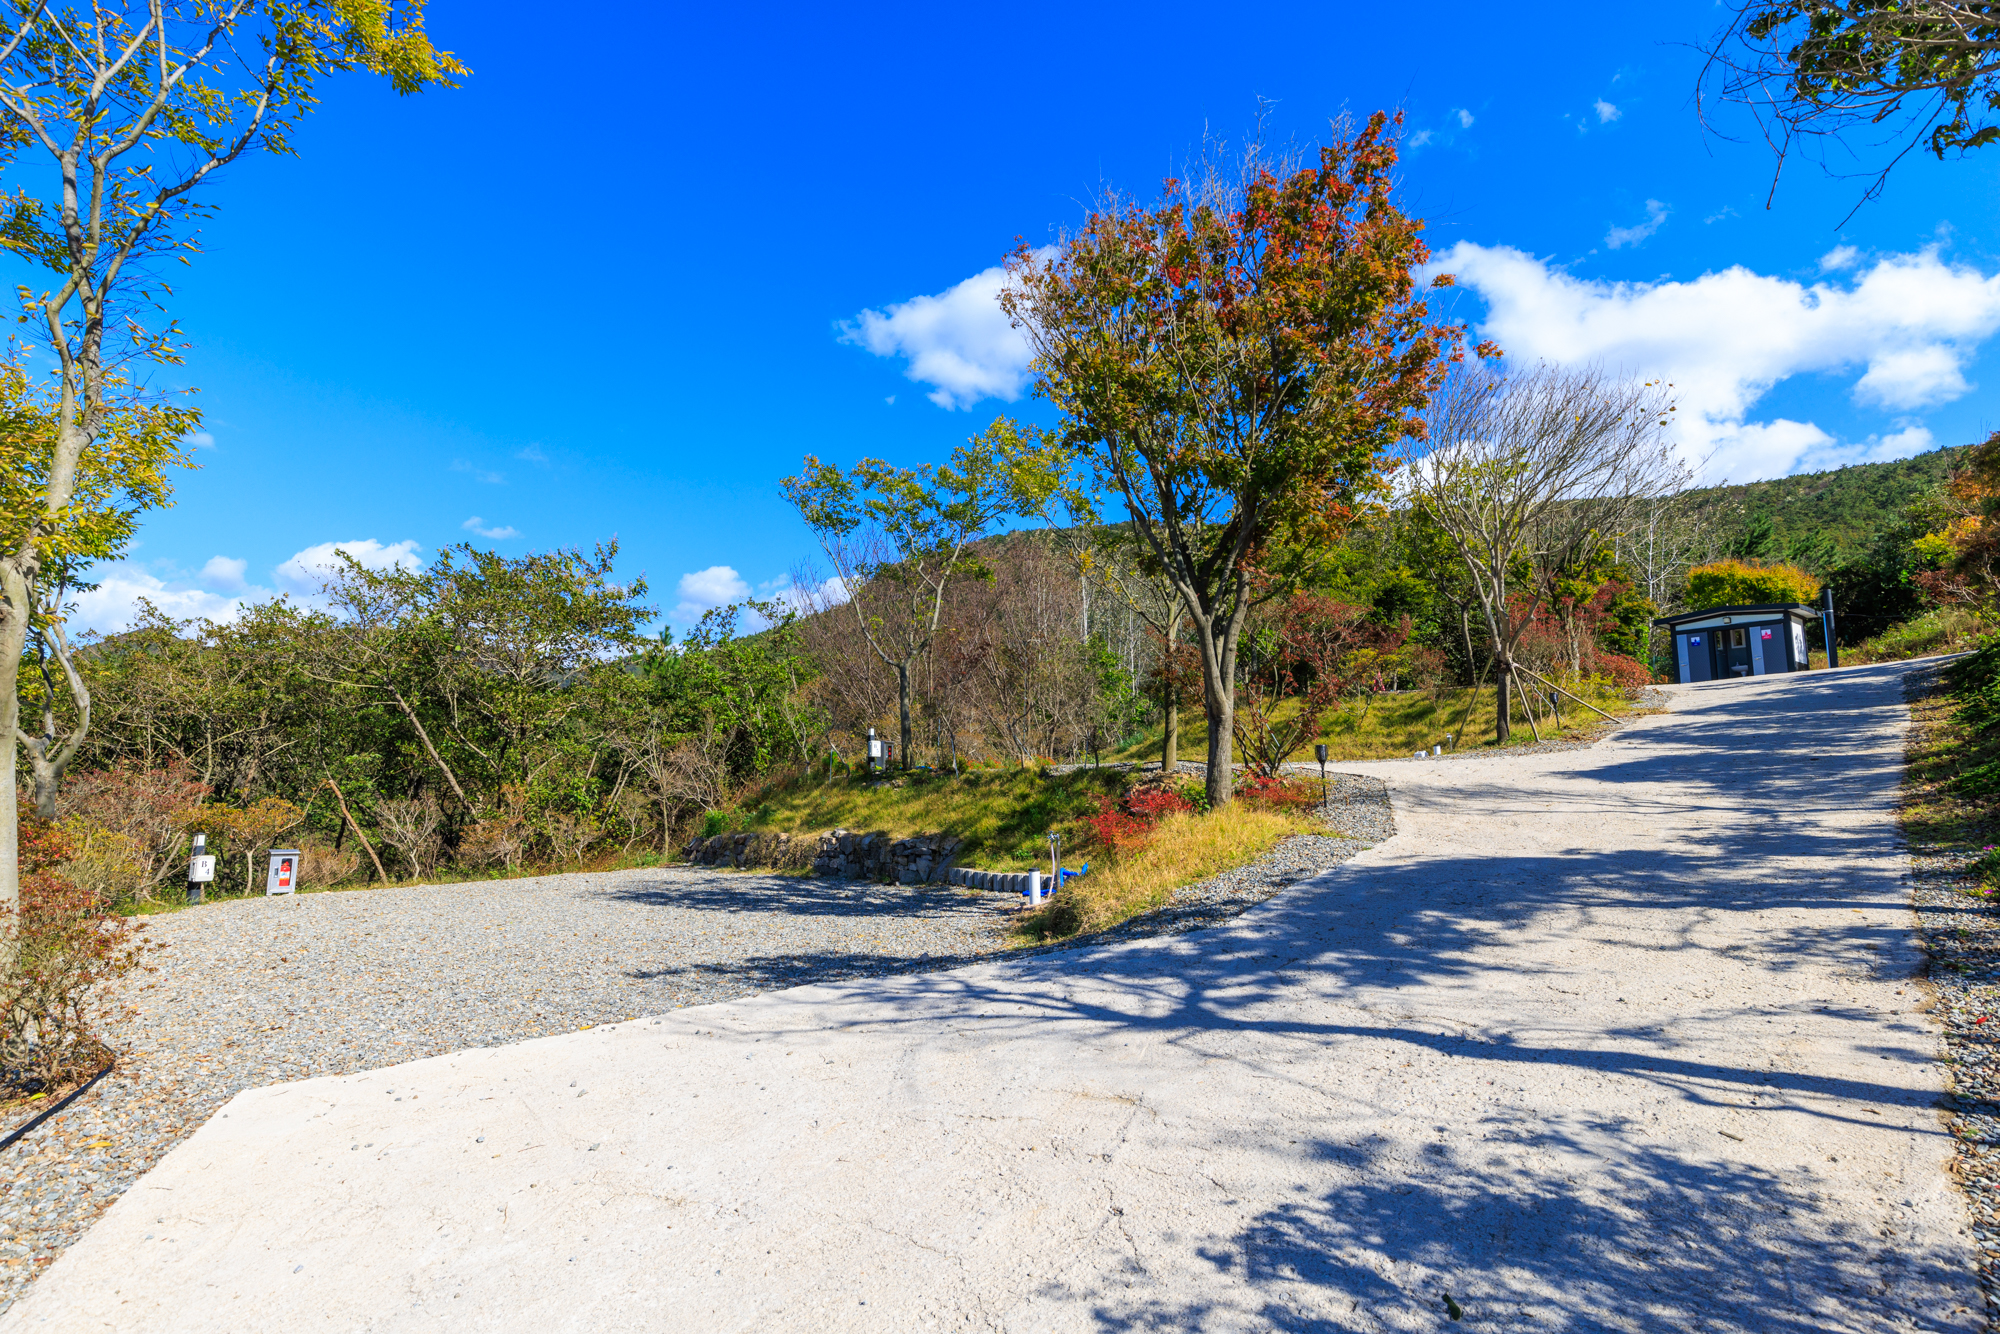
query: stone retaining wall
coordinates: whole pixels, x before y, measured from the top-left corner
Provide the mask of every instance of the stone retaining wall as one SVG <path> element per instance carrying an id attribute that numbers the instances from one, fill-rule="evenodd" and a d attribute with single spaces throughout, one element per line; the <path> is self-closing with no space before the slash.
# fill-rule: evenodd
<path id="1" fill-rule="evenodd" d="M 740 869 L 763 867 L 810 870 L 824 877 L 920 884 L 942 880 L 963 842 L 950 834 L 920 835 L 893 841 L 882 831 L 865 833 L 836 829 L 818 835 L 759 832 L 724 834 L 690 840 L 683 852 L 689 864 L 730 866 Z"/>

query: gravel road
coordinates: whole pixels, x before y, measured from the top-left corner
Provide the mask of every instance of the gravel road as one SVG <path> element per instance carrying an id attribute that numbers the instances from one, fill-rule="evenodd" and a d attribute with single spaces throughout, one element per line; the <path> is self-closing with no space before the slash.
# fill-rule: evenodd
<path id="1" fill-rule="evenodd" d="M 959 967 L 1002 950 L 1011 897 L 938 887 L 897 887 L 689 867 L 669 868 L 223 902 L 150 919 L 156 970 L 124 989 L 125 1011 L 105 1034 L 122 1058 L 112 1073 L 0 1154 L 0 1308 L 1 1312 L 135 1180 L 242 1089 L 370 1069 L 469 1048 L 494 1046 L 786 987 Z M 1110 938 L 1176 934 L 1219 923 L 1394 833 L 1386 787 L 1378 778 L 1336 778 L 1326 819 L 1333 836 L 1297 835 L 1259 862 L 1180 890 L 1161 908 L 1117 927 Z M 1076 947 L 1071 942 L 1023 952 L 1040 955 Z"/>
<path id="2" fill-rule="evenodd" d="M 1393 786 L 1397 835 L 1212 930 L 916 975 L 809 985 L 531 1041 L 243 1092 L 118 1202 L 0 1321 L 0 1331 L 327 1328 L 644 1331 L 900 1329 L 1490 1331 L 1770 1334 L 1981 1329 L 1986 1323 L 1965 1199 L 1945 1171 L 1956 1151 L 1940 1115 L 1944 1042 L 1920 983 L 1908 861 L 1896 823 L 1906 720 L 1899 665 L 1679 688 L 1668 713 L 1634 721 L 1592 748 L 1452 764 L 1366 766 Z"/>

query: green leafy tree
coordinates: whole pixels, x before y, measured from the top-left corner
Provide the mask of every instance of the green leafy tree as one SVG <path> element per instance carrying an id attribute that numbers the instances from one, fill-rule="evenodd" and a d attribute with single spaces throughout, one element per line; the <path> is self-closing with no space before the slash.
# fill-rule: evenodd
<path id="1" fill-rule="evenodd" d="M 949 464 L 900 468 L 876 459 L 863 459 L 846 472 L 809 454 L 800 474 L 782 480 L 781 487 L 817 539 L 833 567 L 870 650 L 896 674 L 902 763 L 908 768 L 913 737 L 912 672 L 935 639 L 949 589 L 964 580 L 985 577 L 985 566 L 967 554 L 969 545 L 1007 514 L 1029 515 L 1042 503 L 1058 466 L 1053 447 L 1037 433 L 1002 418 L 954 452 Z"/>
<path id="2" fill-rule="evenodd" d="M 1232 792 L 1231 747 L 1239 640 L 1253 604 L 1291 592 L 1383 486 L 1387 454 L 1397 442 L 1424 434 L 1423 408 L 1460 344 L 1461 329 L 1432 322 L 1411 273 L 1429 259 L 1420 221 L 1403 213 L 1393 197 L 1394 125 L 1379 112 L 1356 134 L 1337 133 L 1312 165 L 1293 170 L 1250 151 L 1235 178 L 1168 183 L 1156 206 L 1113 199 L 1046 258 L 1024 246 L 1013 258 L 1002 304 L 1037 352 L 1038 391 L 1064 413 L 1063 442 L 1085 454 L 1101 487 L 1117 499 L 1183 605 L 1201 661 L 1208 741 L 1207 787 L 1210 805 L 1226 804 Z"/>
<path id="3" fill-rule="evenodd" d="M 92 702 L 88 687 L 78 671 L 65 627 L 66 597 L 92 587 L 81 575 L 93 561 L 114 557 L 126 548 L 144 511 L 170 502 L 169 467 L 191 464 L 180 442 L 200 420 L 192 408 L 181 405 L 120 401 L 107 410 L 99 430 L 99 447 L 78 460 L 69 480 L 69 502 L 53 517 L 46 508 L 52 474 L 58 465 L 59 413 L 49 394 L 36 390 L 19 364 L 0 364 L 0 550 L 18 550 L 33 540 L 40 551 L 32 577 L 0 561 L 0 616 L 16 604 L 25 611 L 26 648 L 35 668 L 29 681 L 8 681 L 12 715 L 0 717 L 0 736 L 11 759 L 17 742 L 28 758 L 38 816 L 54 819 L 56 790 L 89 730 Z M 39 723 L 32 731 L 20 726 L 23 693 Z"/>
<path id="4" fill-rule="evenodd" d="M 48 275 L 47 285 L 22 285 L 23 318 L 54 356 L 58 368 L 47 408 L 52 436 L 46 468 L 22 513 L 29 516 L 0 549 L 0 908 L 9 918 L 20 902 L 14 786 L 18 671 L 36 613 L 37 589 L 60 557 L 61 534 L 74 518 L 80 478 L 120 472 L 101 455 L 116 451 L 120 367 L 134 361 L 173 362 L 180 335 L 171 320 L 150 327 L 145 313 L 161 310 L 170 293 L 153 266 L 194 250 L 194 224 L 206 212 L 197 190 L 211 175 L 254 147 L 290 153 L 290 132 L 315 103 L 319 81 L 330 73 L 360 68 L 384 75 L 403 94 L 450 82 L 463 69 L 423 35 L 421 0 L 122 0 L 12 6 L 0 28 L 0 178 L 13 191 L 0 242 Z"/>
<path id="5" fill-rule="evenodd" d="M 1845 157 L 1875 147 L 1888 153 L 1860 202 L 1879 195 L 1896 163 L 1919 146 L 1940 158 L 1981 148 L 2000 138 L 2000 8 L 1983 0 L 1740 0 L 1729 27 L 1712 43 L 1702 88 L 1704 98 L 1747 107 L 1757 118 L 1782 167 L 1785 157 L 1801 144 L 1822 147 L 1837 140 Z M 1854 142 L 1872 136 L 1875 145 Z"/>

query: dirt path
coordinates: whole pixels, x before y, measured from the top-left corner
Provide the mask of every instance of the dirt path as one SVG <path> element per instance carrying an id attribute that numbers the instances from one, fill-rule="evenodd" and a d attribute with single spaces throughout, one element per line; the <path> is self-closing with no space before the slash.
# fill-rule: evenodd
<path id="1" fill-rule="evenodd" d="M 1827 1331 L 1983 1328 L 1962 1204 L 1945 1178 L 1936 1033 L 1923 1014 L 1906 868 L 1893 823 L 1904 719 L 1897 666 L 1692 687 L 1594 749 L 1478 762 L 1367 766 L 1394 786 L 1400 835 L 1220 929 L 921 976 L 800 988 L 532 1042 L 246 1092 L 143 1179 L 0 1322 L 0 1330 L 360 1328 L 537 1330 L 1142 1329 Z"/>

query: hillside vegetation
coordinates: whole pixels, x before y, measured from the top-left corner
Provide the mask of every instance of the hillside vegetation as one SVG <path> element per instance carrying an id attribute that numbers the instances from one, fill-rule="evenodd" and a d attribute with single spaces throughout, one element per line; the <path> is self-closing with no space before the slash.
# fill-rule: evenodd
<path id="1" fill-rule="evenodd" d="M 1827 550 L 1815 572 L 1822 573 L 1864 554 L 1883 531 L 1897 525 L 1907 507 L 1942 485 L 1952 470 L 1962 465 L 1971 446 L 1951 446 L 1895 461 L 1853 465 L 1834 470 L 1749 483 L 1701 488 L 1688 497 L 1697 506 L 1713 506 L 1727 541 L 1739 541 L 1768 518 L 1771 543 L 1779 553 L 1807 549 L 1824 540 Z"/>

